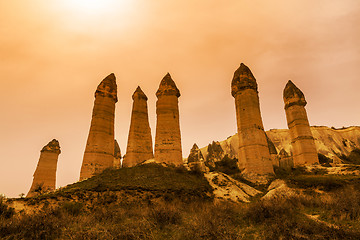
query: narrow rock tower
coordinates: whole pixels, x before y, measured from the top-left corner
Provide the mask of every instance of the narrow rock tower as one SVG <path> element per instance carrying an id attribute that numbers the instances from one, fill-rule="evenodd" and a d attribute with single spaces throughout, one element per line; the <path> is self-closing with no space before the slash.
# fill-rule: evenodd
<path id="1" fill-rule="evenodd" d="M 115 105 L 117 101 L 117 88 L 115 75 L 112 73 L 103 80 L 99 85 L 95 93 L 95 98 L 90 129 L 85 150 L 83 161 L 80 174 L 80 180 L 83 180 L 103 171 L 105 169 L 113 166 L 114 158 L 114 127 Z"/>
<path id="2" fill-rule="evenodd" d="M 235 71 L 231 87 L 231 93 L 235 100 L 236 111 L 239 142 L 239 156 L 238 165 L 241 170 L 243 169 L 245 174 L 249 176 L 255 175 L 265 175 L 274 173 L 270 156 L 267 139 L 265 134 L 260 111 L 259 100 L 256 80 L 248 67 L 241 63 L 240 67 Z"/>
<path id="3" fill-rule="evenodd" d="M 178 98 L 180 97 L 180 92 L 176 86 L 169 73 L 167 73 L 161 82 L 158 91 L 155 93 L 158 99 L 156 105 L 157 123 L 156 127 L 155 148 L 155 160 L 158 162 L 163 162 L 168 164 L 173 165 L 179 166 L 183 164 L 182 155 L 181 138 L 179 120 Z"/>
<path id="4" fill-rule="evenodd" d="M 59 143 L 55 138 L 42 148 L 37 166 L 33 176 L 33 181 L 30 189 L 26 197 L 31 197 L 35 195 L 37 191 L 50 191 L 55 190 L 56 186 L 56 174 L 58 158 L 59 154 L 61 153 Z"/>
<path id="5" fill-rule="evenodd" d="M 121 168 L 121 151 L 118 143 L 117 140 L 114 140 L 114 158 L 113 167 L 116 168 Z"/>
<path id="6" fill-rule="evenodd" d="M 138 85 L 136 90 L 132 96 L 133 100 L 133 104 L 131 120 L 128 141 L 127 149 L 125 157 L 123 161 L 123 167 L 131 167 L 136 165 L 146 160 L 154 158 L 153 151 L 151 131 L 149 124 L 148 118 L 147 97 Z"/>
<path id="7" fill-rule="evenodd" d="M 285 109 L 288 127 L 290 131 L 293 155 L 294 166 L 296 166 L 318 163 L 319 162 L 316 148 L 313 136 L 310 127 L 308 120 L 307 114 L 305 109 L 306 101 L 304 95 L 301 90 L 296 87 L 293 82 L 289 80 L 284 90 L 283 95 L 285 105 Z"/>

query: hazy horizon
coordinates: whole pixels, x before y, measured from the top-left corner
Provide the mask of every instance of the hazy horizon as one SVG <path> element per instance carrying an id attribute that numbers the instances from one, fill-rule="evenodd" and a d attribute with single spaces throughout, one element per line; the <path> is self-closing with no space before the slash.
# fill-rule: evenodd
<path id="1" fill-rule="evenodd" d="M 230 87 L 233 74 L 242 62 L 249 67 L 257 80 L 263 122 L 266 130 L 274 128 L 287 128 L 282 92 L 289 78 L 302 90 L 308 103 L 306 107 L 310 124 L 338 127 L 359 125 L 360 113 L 357 109 L 360 69 L 360 33 L 357 29 L 360 22 L 360 2 L 356 0 L 331 1 L 275 0 L 270 2 L 265 0 L 246 1 L 230 0 L 225 3 L 213 0 L 190 1 L 100 0 L 34 0 L 30 2 L 17 0 L 0 1 L 0 79 L 3 91 L 0 97 L 0 108 L 2 112 L 0 146 L 0 193 L 13 197 L 28 192 L 39 157 L 41 148 L 54 138 L 59 140 L 62 153 L 58 157 L 57 186 L 63 186 L 78 180 L 91 118 L 95 89 L 101 81 L 112 72 L 116 74 L 119 100 L 116 105 L 115 134 L 123 156 L 126 151 L 132 104 L 131 96 L 139 84 L 148 98 L 149 119 L 153 140 L 155 136 L 156 118 L 155 108 L 156 98 L 155 93 L 163 76 L 169 71 L 180 92 L 179 104 L 183 157 L 187 157 L 193 144 L 203 147 L 212 141 L 220 141 L 236 133 L 235 106 Z"/>

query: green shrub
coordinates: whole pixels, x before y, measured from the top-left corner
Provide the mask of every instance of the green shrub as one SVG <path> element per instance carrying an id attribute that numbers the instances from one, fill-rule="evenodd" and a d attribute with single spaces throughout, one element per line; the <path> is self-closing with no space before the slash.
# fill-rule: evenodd
<path id="1" fill-rule="evenodd" d="M 67 213 L 71 215 L 76 216 L 80 214 L 83 208 L 83 203 L 77 202 L 64 202 L 63 204 L 62 202 L 61 209 L 63 210 Z"/>
<path id="2" fill-rule="evenodd" d="M 12 217 L 15 213 L 15 209 L 11 207 L 10 207 L 6 204 L 4 203 L 2 198 L 0 198 L 0 219 L 1 217 L 7 219 Z"/>

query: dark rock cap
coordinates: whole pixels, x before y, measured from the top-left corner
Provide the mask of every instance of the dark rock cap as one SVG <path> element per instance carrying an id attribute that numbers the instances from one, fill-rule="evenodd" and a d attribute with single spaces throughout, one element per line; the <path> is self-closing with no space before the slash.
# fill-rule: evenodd
<path id="1" fill-rule="evenodd" d="M 296 87 L 294 83 L 290 80 L 287 83 L 283 92 L 283 97 L 285 105 L 285 108 L 287 108 L 294 105 L 298 105 L 305 106 L 307 103 L 305 99 L 304 95 L 300 89 Z"/>
<path id="2" fill-rule="evenodd" d="M 175 83 L 172 79 L 169 73 L 167 73 L 162 80 L 156 93 L 157 98 L 158 97 L 162 95 L 174 95 L 178 97 L 180 97 L 180 92 Z"/>
<path id="3" fill-rule="evenodd" d="M 231 93 L 234 98 L 238 92 L 242 90 L 249 89 L 253 89 L 257 92 L 257 85 L 256 80 L 251 71 L 245 64 L 241 63 L 240 67 L 234 72 L 234 74 L 231 86 Z"/>
<path id="4" fill-rule="evenodd" d="M 133 94 L 132 97 L 133 100 L 138 99 L 143 99 L 147 101 L 148 99 L 147 97 L 140 87 L 139 85 Z"/>
<path id="5" fill-rule="evenodd" d="M 114 140 L 114 157 L 118 159 L 121 159 L 121 151 L 118 143 L 117 140 Z"/>
<path id="6" fill-rule="evenodd" d="M 117 89 L 116 78 L 114 74 L 115 73 L 112 73 L 109 75 L 104 79 L 102 81 L 98 86 L 96 91 L 95 93 L 95 97 L 99 96 L 108 97 L 109 97 L 115 100 L 116 103 L 118 101 L 117 96 Z"/>
<path id="7" fill-rule="evenodd" d="M 42 148 L 41 152 L 46 152 L 44 151 L 57 153 L 59 154 L 61 153 L 60 148 L 60 146 L 58 140 L 54 139 L 51 141 L 46 145 Z"/>

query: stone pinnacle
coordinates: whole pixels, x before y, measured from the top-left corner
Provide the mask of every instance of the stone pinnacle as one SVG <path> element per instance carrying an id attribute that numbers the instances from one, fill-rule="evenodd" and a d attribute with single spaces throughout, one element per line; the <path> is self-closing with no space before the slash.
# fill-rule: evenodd
<path id="1" fill-rule="evenodd" d="M 234 72 L 234 74 L 231 86 L 231 92 L 233 97 L 235 97 L 235 96 L 239 91 L 247 89 L 253 89 L 257 91 L 257 85 L 256 80 L 251 71 L 245 64 L 241 63 L 240 67 Z"/>
<path id="2" fill-rule="evenodd" d="M 171 77 L 172 76 L 168 73 L 167 73 L 162 80 L 159 86 L 159 88 L 157 92 L 156 91 L 156 96 L 158 97 L 161 95 L 175 95 L 178 97 L 180 97 L 180 92 L 175 83 Z"/>
<path id="3" fill-rule="evenodd" d="M 58 140 L 54 139 L 47 144 L 47 145 L 42 148 L 41 152 L 47 151 L 51 152 L 55 152 L 60 154 L 61 153 L 60 148 L 60 146 Z"/>
<path id="4" fill-rule="evenodd" d="M 286 85 L 283 92 L 283 97 L 286 107 L 288 107 L 292 105 L 300 105 L 304 106 L 306 105 L 306 101 L 303 92 L 298 88 L 296 86 L 291 80 L 289 80 Z"/>
<path id="5" fill-rule="evenodd" d="M 104 97 L 108 97 L 113 98 L 117 103 L 117 89 L 116 78 L 114 74 L 115 73 L 112 73 L 105 78 L 104 78 L 100 84 L 99 84 L 95 93 L 95 97 L 97 97 L 99 95 Z"/>
<path id="6" fill-rule="evenodd" d="M 121 151 L 118 143 L 117 140 L 114 140 L 114 157 L 117 158 L 121 158 Z"/>
<path id="7" fill-rule="evenodd" d="M 132 97 L 133 100 L 135 100 L 135 98 L 148 100 L 147 96 L 145 94 L 140 87 L 139 85 L 133 94 Z"/>

